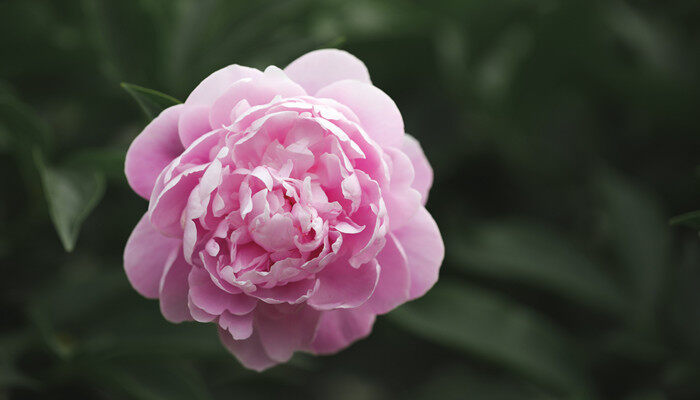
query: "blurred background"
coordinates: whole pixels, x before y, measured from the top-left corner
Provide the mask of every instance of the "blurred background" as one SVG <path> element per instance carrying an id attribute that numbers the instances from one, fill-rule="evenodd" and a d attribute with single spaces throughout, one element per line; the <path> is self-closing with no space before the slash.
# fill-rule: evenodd
<path id="1" fill-rule="evenodd" d="M 700 128 L 700 2 L 693 0 L 658 2 L 643 0 L 479 0 L 385 1 L 353 0 L 226 1 L 206 0 L 71 1 L 3 0 L 0 9 L 0 398 L 17 399 L 265 399 L 270 398 L 339 399 L 608 399 L 645 400 L 700 399 L 700 245 L 697 226 L 668 225 L 671 217 L 700 208 Z M 440 281 L 428 295 L 378 319 L 372 335 L 333 357 L 295 356 L 291 362 L 260 374 L 243 369 L 219 344 L 213 325 L 168 323 L 161 317 L 157 302 L 142 298 L 129 286 L 122 269 L 123 244 L 148 204 L 130 190 L 122 173 L 125 149 L 149 120 L 119 83 L 129 82 L 183 99 L 206 75 L 228 64 L 282 67 L 305 52 L 322 47 L 345 48 L 367 63 L 373 82 L 395 100 L 403 114 L 407 131 L 419 139 L 436 172 L 428 206 L 441 228 L 447 250 Z"/>

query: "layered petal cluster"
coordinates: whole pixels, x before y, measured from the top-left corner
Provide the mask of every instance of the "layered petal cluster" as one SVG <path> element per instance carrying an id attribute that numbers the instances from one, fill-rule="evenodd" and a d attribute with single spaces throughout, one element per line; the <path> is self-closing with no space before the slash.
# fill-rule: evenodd
<path id="1" fill-rule="evenodd" d="M 365 65 L 353 56 L 340 50 L 319 50 L 302 56 L 283 70 L 269 66 L 265 71 L 233 65 L 211 74 L 190 94 L 185 103 L 166 109 L 134 140 L 127 154 L 125 169 L 130 186 L 150 204 L 127 243 L 124 256 L 126 274 L 133 287 L 144 296 L 159 299 L 163 315 L 172 322 L 192 321 L 217 323 L 222 343 L 247 367 L 260 370 L 288 360 L 296 350 L 319 354 L 336 352 L 370 333 L 375 317 L 425 293 L 436 281 L 445 250 L 437 225 L 424 207 L 432 180 L 432 170 L 417 141 L 405 134 L 401 115 L 391 98 L 371 84 Z"/>

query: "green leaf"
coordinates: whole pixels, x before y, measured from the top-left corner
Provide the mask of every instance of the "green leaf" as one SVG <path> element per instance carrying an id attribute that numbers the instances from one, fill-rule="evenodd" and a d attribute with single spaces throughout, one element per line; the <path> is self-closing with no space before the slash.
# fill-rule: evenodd
<path id="1" fill-rule="evenodd" d="M 548 291 L 582 305 L 591 307 L 603 312 L 618 313 L 623 312 L 625 301 L 620 290 L 608 275 L 597 265 L 565 239 L 562 235 L 535 224 L 527 223 L 493 223 L 476 227 L 470 235 L 465 235 L 448 247 L 453 252 L 448 256 L 454 259 L 454 265 L 459 269 L 468 273 L 495 279 L 513 282 Z"/>
<path id="2" fill-rule="evenodd" d="M 427 339 L 483 359 L 544 384 L 569 393 L 586 391 L 586 382 L 581 357 L 576 347 L 560 329 L 548 320 L 531 310 L 491 292 L 471 286 L 443 281 L 422 299 L 403 306 L 390 314 L 390 318 L 406 329 Z"/>
<path id="3" fill-rule="evenodd" d="M 700 230 L 700 210 L 696 211 L 690 212 L 671 218 L 669 222 L 671 225 L 679 225 L 686 226 L 691 228 Z"/>
<path id="4" fill-rule="evenodd" d="M 180 104 L 181 102 L 173 97 L 154 90 L 123 82 L 121 85 L 138 103 L 149 119 L 153 119 L 165 109 L 174 105 Z"/>
<path id="5" fill-rule="evenodd" d="M 610 172 L 604 172 L 598 179 L 599 191 L 602 202 L 603 234 L 621 268 L 626 288 L 633 296 L 634 312 L 630 314 L 631 322 L 635 325 L 650 331 L 654 329 L 660 292 L 668 273 L 669 261 L 669 239 L 667 219 L 661 211 L 658 204 L 651 194 L 639 188 L 622 177 Z"/>
<path id="6" fill-rule="evenodd" d="M 121 181 L 125 181 L 124 168 L 126 150 L 110 148 L 94 148 L 79 151 L 69 156 L 65 161 L 65 165 L 69 167 L 80 168 L 88 168 L 97 170 L 104 174 L 108 180 Z"/>
<path id="7" fill-rule="evenodd" d="M 99 202 L 105 192 L 105 180 L 102 174 L 89 170 L 73 168 L 60 168 L 45 166 L 41 154 L 38 150 L 35 154 L 35 161 L 40 174 L 45 196 L 48 204 L 50 215 L 62 243 L 66 251 L 70 252 L 74 249 L 80 229 L 82 223 Z"/>

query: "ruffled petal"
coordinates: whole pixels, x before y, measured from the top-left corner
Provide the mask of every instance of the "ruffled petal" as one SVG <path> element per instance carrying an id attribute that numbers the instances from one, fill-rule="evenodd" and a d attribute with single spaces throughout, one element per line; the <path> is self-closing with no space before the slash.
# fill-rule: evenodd
<path id="1" fill-rule="evenodd" d="M 189 277 L 190 297 L 195 306 L 212 315 L 220 315 L 227 311 L 235 315 L 244 315 L 249 313 L 255 308 L 258 301 L 257 299 L 244 294 L 238 293 L 233 294 L 225 291 L 214 284 L 207 272 L 199 268 L 192 268 Z"/>
<path id="2" fill-rule="evenodd" d="M 223 68 L 213 73 L 203 80 L 191 93 L 186 100 L 185 104 L 190 105 L 205 105 L 209 106 L 213 104 L 215 100 L 235 82 L 241 79 L 248 78 L 253 78 L 262 76 L 262 72 L 256 69 L 234 64 Z"/>
<path id="3" fill-rule="evenodd" d="M 188 282 L 187 280 L 191 267 L 185 260 L 183 256 L 182 251 L 178 248 L 176 257 L 166 266 L 161 279 L 159 288 L 160 310 L 164 317 L 169 321 L 176 323 L 192 320 L 188 306 Z"/>
<path id="4" fill-rule="evenodd" d="M 302 86 L 309 94 L 313 95 L 321 88 L 337 81 L 349 79 L 367 83 L 371 83 L 368 71 L 364 63 L 354 56 L 345 51 L 334 49 L 322 49 L 310 52 L 298 58 L 287 66 L 284 71 L 293 80 Z"/>
<path id="5" fill-rule="evenodd" d="M 271 359 L 280 362 L 285 362 L 289 360 L 295 351 L 308 349 L 315 334 L 320 312 L 305 306 L 281 306 L 265 305 L 256 310 L 255 327 L 259 334 L 263 347 Z"/>
<path id="6" fill-rule="evenodd" d="M 249 338 L 253 332 L 253 314 L 240 315 L 236 315 L 225 311 L 219 318 L 218 323 L 220 327 L 227 330 L 235 340 L 244 340 Z"/>
<path id="7" fill-rule="evenodd" d="M 375 320 L 375 314 L 367 310 L 340 310 L 326 311 L 322 313 L 314 340 L 311 345 L 311 350 L 317 354 L 331 354 L 343 349 L 354 342 L 369 335 Z"/>
<path id="8" fill-rule="evenodd" d="M 158 298 L 159 284 L 167 263 L 172 263 L 180 246 L 180 240 L 166 237 L 159 232 L 150 224 L 148 216 L 144 215 L 138 223 L 127 241 L 124 253 L 124 266 L 127 277 L 132 286 L 142 295 L 148 298 Z"/>
<path id="9" fill-rule="evenodd" d="M 360 306 L 370 298 L 377 284 L 379 278 L 380 268 L 376 260 L 372 260 L 355 269 L 345 261 L 339 261 L 326 266 L 318 275 L 318 286 L 306 303 L 317 310 L 328 310 L 340 308 L 355 308 Z"/>
<path id="10" fill-rule="evenodd" d="M 232 110 L 240 103 L 244 100 L 246 105 L 253 106 L 269 103 L 276 96 L 281 96 L 282 98 L 298 96 L 306 94 L 303 88 L 285 76 L 282 71 L 273 67 L 269 67 L 265 72 L 264 76 L 252 79 L 247 79 L 236 82 L 232 85 L 213 103 L 210 113 L 210 123 L 212 127 L 216 129 L 231 125 L 232 121 L 231 116 Z"/>
<path id="11" fill-rule="evenodd" d="M 411 284 L 409 292 L 409 299 L 414 299 L 423 295 L 434 285 L 438 278 L 439 270 L 444 257 L 444 245 L 437 225 L 427 210 L 422 207 L 403 227 L 391 232 L 398 241 L 406 254 L 410 276 Z"/>
<path id="12" fill-rule="evenodd" d="M 403 250 L 391 233 L 387 239 L 386 244 L 377 257 L 377 260 L 380 266 L 380 277 L 372 297 L 361 308 L 367 308 L 376 314 L 385 314 L 406 301 L 409 297 L 410 281 L 410 275 L 406 255 Z"/>
<path id="13" fill-rule="evenodd" d="M 182 110 L 183 105 L 175 105 L 165 110 L 145 127 L 141 133 L 132 143 L 127 152 L 125 162 L 125 173 L 129 184 L 135 192 L 144 198 L 149 199 L 156 180 L 161 171 L 174 159 L 180 155 L 184 149 L 179 139 L 178 132 L 178 123 Z"/>
<path id="14" fill-rule="evenodd" d="M 404 137 L 401 149 L 408 157 L 413 165 L 414 173 L 414 178 L 412 186 L 415 189 L 421 194 L 423 206 L 427 203 L 428 194 L 433 182 L 433 171 L 418 141 L 412 136 L 407 133 Z"/>
<path id="15" fill-rule="evenodd" d="M 351 80 L 341 80 L 333 83 L 320 89 L 316 94 L 317 97 L 325 97 L 333 99 L 350 108 L 360 120 L 361 125 L 370 137 L 382 146 L 390 146 L 399 147 L 402 143 L 404 132 L 404 126 L 402 116 L 393 100 L 381 90 L 368 83 Z"/>
<path id="16" fill-rule="evenodd" d="M 260 372 L 273 366 L 278 363 L 267 355 L 257 332 L 254 332 L 248 339 L 242 340 L 235 340 L 229 332 L 222 328 L 218 330 L 220 339 L 226 348 L 247 368 Z"/>

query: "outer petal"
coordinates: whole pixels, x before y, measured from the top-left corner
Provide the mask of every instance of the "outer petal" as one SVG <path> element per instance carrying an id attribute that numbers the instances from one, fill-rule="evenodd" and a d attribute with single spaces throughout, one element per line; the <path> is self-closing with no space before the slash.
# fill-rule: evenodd
<path id="1" fill-rule="evenodd" d="M 324 87 L 316 93 L 316 97 L 324 97 L 333 99 L 350 108 L 360 120 L 362 126 L 371 138 L 381 145 L 399 147 L 402 142 L 404 134 L 404 126 L 401 114 L 393 100 L 385 93 L 371 84 L 352 80 L 341 80 Z"/>
<path id="2" fill-rule="evenodd" d="M 161 171 L 174 159 L 181 154 L 184 149 L 179 139 L 178 132 L 178 123 L 183 105 L 175 105 L 165 110 L 150 123 L 146 127 L 132 143 L 127 152 L 125 162 L 125 174 L 130 185 L 135 192 L 144 198 L 149 199 L 156 180 Z"/>
<path id="3" fill-rule="evenodd" d="M 124 266 L 127 277 L 132 286 L 142 295 L 148 298 L 158 298 L 160 280 L 167 263 L 171 262 L 180 246 L 180 240 L 166 237 L 153 228 L 147 215 L 144 215 L 136 226 L 128 240 L 124 252 Z"/>
<path id="4" fill-rule="evenodd" d="M 409 158 L 413 166 L 415 176 L 411 186 L 419 192 L 422 196 L 423 206 L 427 202 L 428 194 L 433 182 L 433 171 L 418 141 L 413 136 L 406 134 L 404 137 L 401 149 Z"/>
<path id="5" fill-rule="evenodd" d="M 409 300 L 422 296 L 434 285 L 438 278 L 439 269 L 444 257 L 444 245 L 437 225 L 431 216 L 425 208 L 421 208 L 403 227 L 392 232 L 395 237 L 401 245 L 407 258 L 411 279 L 411 284 L 409 292 Z"/>
<path id="6" fill-rule="evenodd" d="M 255 321 L 255 329 L 258 330 L 263 347 L 270 358 L 279 362 L 285 362 L 289 360 L 295 351 L 308 349 L 313 339 L 321 312 L 315 310 L 309 307 L 279 306 L 265 305 L 256 310 Z"/>
<path id="7" fill-rule="evenodd" d="M 184 148 L 188 147 L 198 138 L 212 130 L 209 121 L 209 107 L 204 105 L 192 105 L 194 106 L 185 105 L 179 121 L 178 128 L 179 136 Z"/>
<path id="8" fill-rule="evenodd" d="M 249 338 L 253 332 L 253 314 L 248 314 L 240 316 L 232 314 L 228 312 L 224 312 L 219 318 L 218 323 L 221 328 L 228 330 L 233 339 L 238 340 L 244 340 Z"/>
<path id="9" fill-rule="evenodd" d="M 287 66 L 284 71 L 290 78 L 299 84 L 311 95 L 315 94 L 321 88 L 337 81 L 347 79 L 355 80 L 367 83 L 371 83 L 368 71 L 364 63 L 354 56 L 345 51 L 334 49 L 322 49 L 307 53 L 294 61 Z"/>
<path id="10" fill-rule="evenodd" d="M 409 296 L 410 282 L 410 273 L 408 267 L 407 259 L 403 249 L 392 234 L 388 234 L 386 244 L 377 257 L 377 260 L 380 266 L 380 277 L 376 288 L 371 298 L 362 307 L 363 309 L 367 308 L 376 314 L 383 314 L 390 311 L 407 300 Z"/>
<path id="11" fill-rule="evenodd" d="M 176 251 L 176 255 L 171 262 L 167 264 L 160 281 L 159 294 L 161 312 L 166 319 L 172 322 L 177 323 L 184 321 L 192 320 L 188 306 L 188 284 L 187 280 L 191 267 L 184 259 L 181 249 L 179 247 Z"/>
<path id="12" fill-rule="evenodd" d="M 318 276 L 318 286 L 307 302 L 313 308 L 320 310 L 329 310 L 339 308 L 356 308 L 366 302 L 372 294 L 377 284 L 379 278 L 380 268 L 376 260 L 372 260 L 354 269 L 348 262 L 342 260 L 327 266 Z"/>
<path id="13" fill-rule="evenodd" d="M 334 353 L 346 347 L 356 340 L 366 337 L 370 333 L 375 320 L 375 315 L 371 312 L 367 310 L 354 310 L 340 310 L 326 311 L 322 313 L 314 340 L 311 346 L 311 350 L 317 354 L 329 354 Z"/>
<path id="14" fill-rule="evenodd" d="M 219 328 L 219 335 L 220 339 L 227 349 L 247 368 L 255 370 L 260 372 L 278 363 L 270 358 L 265 351 L 259 336 L 256 331 L 248 339 L 242 340 L 234 340 L 230 333 L 224 329 Z"/>
<path id="15" fill-rule="evenodd" d="M 185 104 L 190 105 L 205 105 L 209 106 L 213 104 L 215 100 L 235 82 L 241 79 L 248 78 L 252 78 L 262 76 L 262 72 L 256 69 L 234 64 L 223 68 L 213 73 L 203 80 L 191 93 L 186 100 Z"/>
<path id="16" fill-rule="evenodd" d="M 285 76 L 285 73 L 275 67 L 268 67 L 265 72 L 264 76 L 252 79 L 247 79 L 236 82 L 220 95 L 211 107 L 210 116 L 210 123 L 213 128 L 217 129 L 232 124 L 231 112 L 241 101 L 245 100 L 247 105 L 254 106 L 268 103 L 274 99 L 278 95 L 284 98 L 305 95 L 306 93 L 303 88 Z"/>

